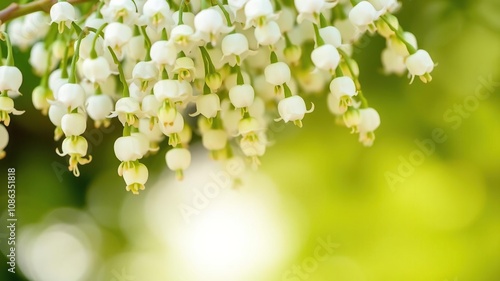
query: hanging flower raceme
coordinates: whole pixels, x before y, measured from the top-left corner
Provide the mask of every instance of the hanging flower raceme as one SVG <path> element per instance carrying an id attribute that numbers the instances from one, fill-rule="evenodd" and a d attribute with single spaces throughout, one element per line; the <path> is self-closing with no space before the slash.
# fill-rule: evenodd
<path id="1" fill-rule="evenodd" d="M 261 0 L 196 1 L 134 0 L 105 0 L 88 12 L 63 0 L 53 4 L 49 15 L 39 12 L 13 19 L 5 30 L 0 27 L 0 40 L 6 44 L 8 53 L 0 66 L 0 158 L 4 157 L 9 138 L 6 128 L 12 115 L 23 113 L 14 108 L 14 100 L 18 95 L 24 77 L 13 61 L 12 44 L 30 52 L 29 62 L 34 73 L 41 78 L 31 97 L 34 107 L 47 115 L 54 126 L 54 140 L 64 139 L 56 152 L 62 156 L 69 155 L 69 169 L 76 176 L 80 175 L 79 166 L 91 162 L 85 137 L 88 118 L 98 127 L 108 126 L 117 118 L 123 127 L 123 134 L 114 142 L 114 153 L 119 162 L 118 173 L 124 179 L 126 189 L 136 195 L 144 189 L 149 176 L 148 167 L 139 161 L 160 151 L 166 151 L 165 164 L 181 180 L 192 161 L 190 146 L 193 140 L 199 140 L 213 159 L 233 161 L 245 157 L 251 165 L 258 166 L 267 149 L 275 121 L 292 122 L 301 128 L 303 118 L 314 110 L 314 104 L 308 109 L 310 94 L 322 96 L 336 123 L 359 135 L 359 141 L 366 146 L 373 145 L 380 118 L 378 112 L 367 104 L 370 90 L 363 87 L 359 77 L 364 74 L 353 56 L 356 44 L 367 31 L 384 39 L 387 45 L 380 55 L 384 72 L 388 74 L 409 75 L 412 82 L 417 75 L 424 83 L 430 82 L 435 64 L 429 53 L 417 45 L 417 39 L 411 32 L 405 31 L 394 13 L 402 6 L 397 0 L 340 1 L 336 0 L 283 1 Z"/>

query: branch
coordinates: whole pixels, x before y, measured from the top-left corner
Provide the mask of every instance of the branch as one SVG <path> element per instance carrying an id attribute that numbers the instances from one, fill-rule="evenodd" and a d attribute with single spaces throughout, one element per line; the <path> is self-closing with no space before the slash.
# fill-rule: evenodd
<path id="1" fill-rule="evenodd" d="M 57 3 L 57 0 L 38 0 L 25 4 L 12 3 L 4 9 L 0 11 L 0 25 L 10 20 L 29 14 L 39 11 L 43 11 L 48 13 L 53 4 Z M 78 4 L 88 2 L 93 2 L 97 0 L 68 0 L 66 1 L 72 4 Z"/>

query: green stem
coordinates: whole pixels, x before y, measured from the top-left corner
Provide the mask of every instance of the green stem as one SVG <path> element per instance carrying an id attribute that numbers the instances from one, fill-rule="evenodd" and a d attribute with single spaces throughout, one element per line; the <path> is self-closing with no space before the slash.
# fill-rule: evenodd
<path id="1" fill-rule="evenodd" d="M 143 36 L 145 40 L 146 47 L 147 53 L 146 51 L 146 56 L 145 60 L 148 61 L 150 61 L 151 60 L 150 51 L 152 44 L 150 39 L 148 35 L 147 34 L 146 30 L 146 26 L 141 26 L 140 29 Z"/>
<path id="2" fill-rule="evenodd" d="M 178 25 L 182 25 L 183 23 L 183 14 L 185 7 L 185 0 L 182 0 L 180 4 L 179 10 Z"/>
<path id="3" fill-rule="evenodd" d="M 10 37 L 7 33 L 3 33 L 4 38 L 5 36 L 5 41 L 7 48 L 7 57 L 6 64 L 9 66 L 14 66 L 14 59 L 13 55 L 12 46 L 10 39 Z M 2 58 L 0 55 L 0 59 Z"/>
<path id="4" fill-rule="evenodd" d="M 283 85 L 284 89 L 284 94 L 285 98 L 291 97 L 292 95 L 292 94 L 291 90 L 287 84 L 288 83 L 284 83 Z"/>
<path id="5" fill-rule="evenodd" d="M 318 26 L 315 24 L 313 24 L 315 35 L 316 39 L 317 47 L 321 46 L 325 44 L 324 41 L 320 35 Z"/>
<path id="6" fill-rule="evenodd" d="M 114 62 L 117 66 L 119 73 L 119 77 L 123 87 L 122 97 L 129 97 L 130 95 L 128 84 L 127 84 L 124 72 L 121 64 L 117 57 L 112 48 L 108 46 L 108 50 L 109 50 Z"/>
<path id="7" fill-rule="evenodd" d="M 400 40 L 405 44 L 410 55 L 416 53 L 417 50 L 416 50 L 414 46 L 409 43 L 404 37 L 403 34 L 402 29 L 398 29 L 391 24 L 386 15 L 384 15 L 380 17 L 389 27 L 395 34 L 398 38 Z"/>
<path id="8" fill-rule="evenodd" d="M 216 72 L 215 67 L 211 59 L 210 55 L 205 47 L 201 46 L 200 49 L 200 50 L 202 54 L 205 58 L 207 61 L 209 68 L 209 73 L 213 73 Z"/>
<path id="9" fill-rule="evenodd" d="M 214 2 L 222 11 L 227 22 L 227 26 L 231 27 L 232 25 L 229 14 L 223 5 L 219 0 L 211 0 L 213 6 Z"/>
<path id="10" fill-rule="evenodd" d="M 96 59 L 97 57 L 97 53 L 95 49 L 96 44 L 99 37 L 99 35 L 108 24 L 109 23 L 105 23 L 99 27 L 95 33 L 95 37 L 93 38 L 91 52 L 90 51 L 90 56 L 92 59 Z"/>
<path id="11" fill-rule="evenodd" d="M 270 62 L 272 63 L 276 63 L 278 62 L 278 58 L 276 52 L 272 51 L 270 55 Z"/>
<path id="12" fill-rule="evenodd" d="M 82 31 L 81 31 L 78 38 L 76 47 L 74 51 L 74 55 L 72 61 L 71 67 L 71 71 L 69 76 L 68 83 L 75 83 L 77 82 L 76 73 L 76 64 L 79 59 L 79 51 L 81 42 L 86 32 Z"/>

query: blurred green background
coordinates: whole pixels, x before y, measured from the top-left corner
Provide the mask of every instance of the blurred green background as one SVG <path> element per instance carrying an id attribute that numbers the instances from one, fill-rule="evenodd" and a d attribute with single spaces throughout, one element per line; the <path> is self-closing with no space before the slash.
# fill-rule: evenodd
<path id="1" fill-rule="evenodd" d="M 18 241 L 46 241 L 37 236 L 56 222 L 65 227 L 74 226 L 75 237 L 83 237 L 77 245 L 84 245 L 87 251 L 75 247 L 66 258 L 67 264 L 51 264 L 53 251 L 65 251 L 46 243 L 46 270 L 61 270 L 79 261 L 86 261 L 87 280 L 232 280 L 435 281 L 500 281 L 500 98 L 500 3 L 495 0 L 405 0 L 398 16 L 403 27 L 417 36 L 420 48 L 427 49 L 438 65 L 432 74 L 434 79 L 429 85 L 416 81 L 411 86 L 405 77 L 383 76 L 379 55 L 386 43 L 381 38 L 371 37 L 355 56 L 359 63 L 364 91 L 370 105 L 379 111 L 382 121 L 373 147 L 365 148 L 344 128 L 336 126 L 323 97 L 307 97 L 316 104 L 316 111 L 305 118 L 302 130 L 289 125 L 274 136 L 275 143 L 262 160 L 263 164 L 239 190 L 224 189 L 219 196 L 230 200 L 208 205 L 194 225 L 179 226 L 179 202 L 190 202 L 186 194 L 176 197 L 176 184 L 162 184 L 172 180 L 172 173 L 163 176 L 164 152 L 146 161 L 152 172 L 147 191 L 137 197 L 125 192 L 122 180 L 116 173 L 117 163 L 111 146 L 121 130 L 93 131 L 94 142 L 91 146 L 92 164 L 81 167 L 81 177 L 75 178 L 65 170 L 66 161 L 55 154 L 56 143 L 52 139 L 52 123 L 33 108 L 29 92 L 39 82 L 31 73 L 26 54 L 16 51 L 16 63 L 24 70 L 23 97 L 16 99 L 16 108 L 27 110 L 24 115 L 14 117 L 9 128 L 11 139 L 5 159 L 0 162 L 2 209 L 6 204 L 6 173 L 8 167 L 16 167 L 17 191 Z M 19 251 L 18 257 L 34 277 L 37 273 L 29 265 L 36 261 L 39 253 L 25 245 L 26 251 Z M 332 251 L 320 250 L 326 257 L 318 259 L 316 251 L 326 239 L 338 244 Z M 447 139 L 441 143 L 428 141 L 436 129 L 443 131 Z M 2 269 L 0 280 L 27 280 L 19 274 L 14 276 Z M 212 214 L 211 207 L 225 214 L 241 214 L 230 219 L 202 214 Z M 193 271 L 206 273 L 207 278 L 183 277 L 183 273 Z M 435 148 L 427 155 L 417 143 L 424 143 Z M 251 212 L 232 212 L 242 207 L 246 201 Z M 478 89 L 490 96 L 484 99 L 475 99 Z M 242 277 L 237 274 L 239 266 L 252 273 Z M 229 279 L 212 277 L 227 271 L 227 276 L 240 276 Z M 159 229 L 178 226 L 183 230 L 169 229 L 155 233 Z M 232 234 L 220 242 L 220 233 Z M 268 198 L 257 203 L 248 198 Z M 162 275 L 155 270 L 164 270 L 172 274 Z M 196 159 L 205 159 L 206 155 L 199 153 Z M 225 251 L 231 247 L 243 252 Z M 252 189 L 258 190 L 260 195 L 255 197 Z M 189 236 L 193 230 L 200 236 Z M 199 259 L 195 254 L 209 255 Z M 243 202 L 235 207 L 231 202 Z M 203 182 L 189 184 L 201 186 Z"/>

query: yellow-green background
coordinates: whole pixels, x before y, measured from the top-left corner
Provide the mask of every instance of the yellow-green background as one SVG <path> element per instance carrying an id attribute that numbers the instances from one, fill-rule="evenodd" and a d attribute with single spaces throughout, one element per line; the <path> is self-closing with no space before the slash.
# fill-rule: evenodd
<path id="1" fill-rule="evenodd" d="M 421 0 L 403 1 L 403 8 L 398 15 L 405 29 L 413 32 L 419 40 L 419 46 L 429 51 L 437 65 L 433 73 L 434 80 L 429 85 L 418 81 L 408 86 L 408 79 L 382 75 L 379 55 L 385 42 L 377 37 L 371 38 L 368 45 L 356 54 L 362 74 L 361 81 L 370 104 L 379 111 L 382 120 L 374 146 L 370 148 L 362 147 L 347 129 L 336 126 L 326 107 L 324 98 L 308 98 L 316 104 L 316 111 L 304 118 L 304 128 L 299 129 L 290 125 L 276 137 L 276 144 L 269 148 L 259 171 L 274 179 L 280 194 L 299 203 L 302 238 L 298 253 L 290 257 L 267 280 L 280 280 L 281 272 L 311 256 L 317 244 L 316 239 L 330 235 L 340 246 L 331 257 L 310 274 L 308 280 L 439 281 L 449 280 L 492 281 L 500 280 L 500 111 L 499 88 L 495 88 L 488 99 L 481 101 L 478 108 L 455 129 L 444 119 L 443 114 L 475 93 L 482 77 L 500 81 L 500 3 L 495 0 Z M 17 213 L 20 227 L 40 221 L 51 210 L 61 207 L 87 208 L 86 190 L 95 178 L 105 178 L 109 206 L 119 206 L 122 199 L 133 195 L 125 192 L 122 181 L 115 173 L 118 162 L 112 154 L 112 140 L 118 136 L 119 130 L 105 135 L 106 140 L 91 150 L 95 161 L 81 169 L 82 175 L 76 179 L 67 172 L 62 174 L 62 182 L 55 174 L 52 165 L 65 164 L 54 152 L 57 145 L 52 139 L 52 126 L 46 117 L 42 117 L 31 105 L 30 90 L 39 82 L 30 72 L 26 55 L 16 50 L 16 60 L 24 72 L 23 97 L 16 99 L 16 107 L 27 111 L 24 115 L 14 117 L 9 129 L 11 140 L 7 148 L 8 156 L 0 162 L 2 209 L 6 200 L 6 171 L 9 166 L 17 169 Z M 391 188 L 385 177 L 387 171 L 396 172 L 402 155 L 406 160 L 417 147 L 414 141 L 428 139 L 435 128 L 443 128 L 448 138 L 404 181 Z M 121 240 L 99 250 L 104 258 L 126 247 L 126 235 L 118 229 L 102 228 Z M 163 155 L 147 161 L 153 172 L 163 169 Z M 2 271 L 0 280 L 25 280 Z M 364 278 L 354 276 L 361 271 Z"/>

